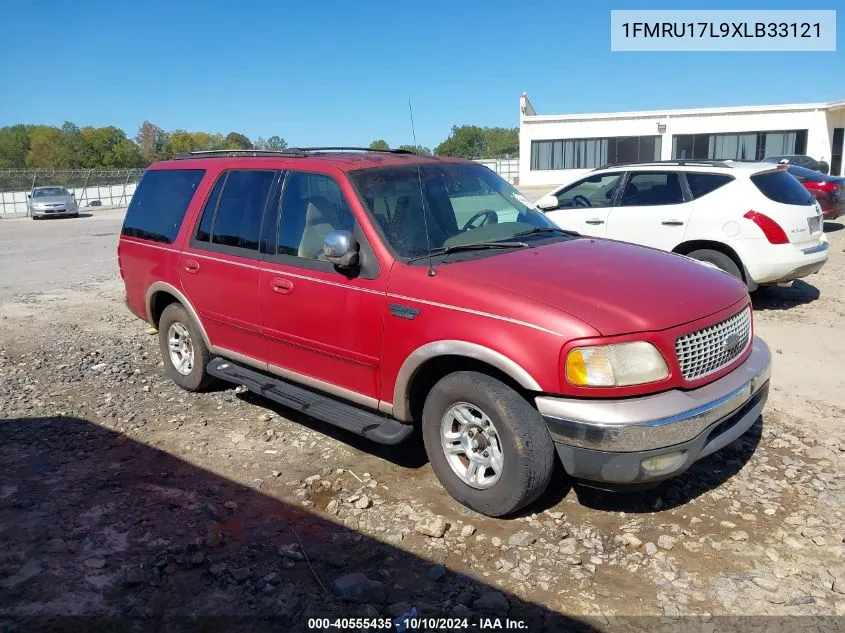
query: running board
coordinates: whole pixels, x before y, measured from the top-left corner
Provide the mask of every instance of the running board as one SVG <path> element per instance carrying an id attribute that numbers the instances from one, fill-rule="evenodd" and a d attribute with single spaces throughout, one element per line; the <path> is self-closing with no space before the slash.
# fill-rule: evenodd
<path id="1" fill-rule="evenodd" d="M 264 373 L 217 356 L 207 365 L 207 373 L 222 380 L 245 386 L 251 391 L 283 405 L 306 414 L 322 421 L 365 437 L 380 444 L 395 445 L 407 439 L 413 432 L 413 426 L 399 422 L 382 414 L 368 411 Z"/>

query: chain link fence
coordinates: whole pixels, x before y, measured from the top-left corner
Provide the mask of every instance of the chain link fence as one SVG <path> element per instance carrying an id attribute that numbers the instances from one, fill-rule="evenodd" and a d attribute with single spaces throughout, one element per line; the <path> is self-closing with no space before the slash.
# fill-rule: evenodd
<path id="1" fill-rule="evenodd" d="M 128 205 L 144 169 L 20 169 L 0 169 L 0 217 L 11 217 L 29 215 L 28 196 L 34 187 L 49 185 L 63 186 L 76 197 L 80 211 L 86 208 L 118 207 Z"/>

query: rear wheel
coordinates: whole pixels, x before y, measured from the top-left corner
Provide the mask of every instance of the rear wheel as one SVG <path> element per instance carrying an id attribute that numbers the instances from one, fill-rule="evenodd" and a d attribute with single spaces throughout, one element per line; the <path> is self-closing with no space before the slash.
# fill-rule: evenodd
<path id="1" fill-rule="evenodd" d="M 708 249 L 701 249 L 690 252 L 688 256 L 699 261 L 711 263 L 720 269 L 732 275 L 740 280 L 743 280 L 741 270 L 731 257 L 719 251 Z"/>
<path id="2" fill-rule="evenodd" d="M 183 306 L 178 303 L 171 303 L 164 309 L 158 324 L 160 349 L 168 374 L 179 387 L 189 391 L 201 391 L 213 384 L 214 380 L 206 371 L 211 355 L 195 323 Z"/>
<path id="3" fill-rule="evenodd" d="M 425 446 L 433 470 L 444 487 L 459 502 L 487 516 L 500 516 L 510 514 L 535 500 L 547 488 L 554 464 L 554 446 L 542 417 L 521 395 L 500 381 L 481 373 L 467 371 L 450 374 L 436 383 L 427 397 L 423 411 L 422 429 Z"/>

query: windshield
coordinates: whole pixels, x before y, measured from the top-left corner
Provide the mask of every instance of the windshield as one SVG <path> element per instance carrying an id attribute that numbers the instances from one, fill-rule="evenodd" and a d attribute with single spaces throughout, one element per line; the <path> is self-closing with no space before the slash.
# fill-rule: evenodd
<path id="1" fill-rule="evenodd" d="M 554 227 L 551 221 L 534 209 L 519 192 L 496 174 L 484 166 L 461 163 L 419 164 L 403 166 L 367 169 L 348 173 L 366 207 L 381 228 L 388 243 L 400 257 L 411 258 L 441 249 L 468 244 L 509 240 L 517 234 L 539 227 Z"/>
<path id="2" fill-rule="evenodd" d="M 33 192 L 32 197 L 36 198 L 41 197 L 58 197 L 67 195 L 67 192 L 61 187 L 49 187 L 45 188 L 35 189 Z"/>

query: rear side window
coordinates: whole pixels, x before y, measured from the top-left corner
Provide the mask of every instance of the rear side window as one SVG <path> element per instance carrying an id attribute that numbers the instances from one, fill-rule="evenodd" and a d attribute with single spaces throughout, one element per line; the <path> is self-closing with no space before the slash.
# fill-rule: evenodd
<path id="1" fill-rule="evenodd" d="M 227 172 L 220 177 L 211 192 L 203 210 L 196 236 L 196 240 L 224 246 L 258 251 L 262 219 L 266 203 L 276 175 L 276 171 L 236 170 Z"/>
<path id="2" fill-rule="evenodd" d="M 813 203 L 814 198 L 794 177 L 785 170 L 779 170 L 774 172 L 768 172 L 752 176 L 751 180 L 760 191 L 769 199 L 778 203 L 794 205 L 808 205 Z"/>
<path id="3" fill-rule="evenodd" d="M 166 243 L 172 243 L 176 237 L 187 209 L 194 194 L 205 173 L 201 168 L 190 170 L 147 170 L 135 191 L 125 217 L 122 235 Z"/>
<path id="4" fill-rule="evenodd" d="M 678 172 L 635 172 L 631 175 L 623 193 L 621 206 L 651 206 L 679 204 L 685 201 L 681 186 Z"/>
<path id="5" fill-rule="evenodd" d="M 717 189 L 734 180 L 732 176 L 721 174 L 686 172 L 686 178 L 693 198 L 697 199 Z"/>

